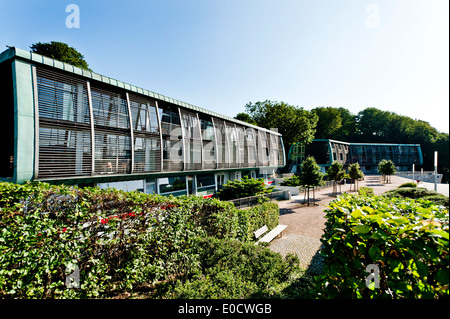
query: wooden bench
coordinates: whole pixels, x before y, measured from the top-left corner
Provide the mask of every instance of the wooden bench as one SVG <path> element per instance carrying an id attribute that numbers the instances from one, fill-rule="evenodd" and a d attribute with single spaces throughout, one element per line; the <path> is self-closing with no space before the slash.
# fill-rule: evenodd
<path id="1" fill-rule="evenodd" d="M 282 230 L 283 232 L 287 225 L 277 225 L 275 228 L 270 231 L 256 242 L 255 245 L 259 243 L 260 242 L 271 242 L 275 237 L 279 235 L 281 236 Z M 264 234 L 268 229 L 266 225 L 254 232 L 256 238 L 258 238 Z"/>

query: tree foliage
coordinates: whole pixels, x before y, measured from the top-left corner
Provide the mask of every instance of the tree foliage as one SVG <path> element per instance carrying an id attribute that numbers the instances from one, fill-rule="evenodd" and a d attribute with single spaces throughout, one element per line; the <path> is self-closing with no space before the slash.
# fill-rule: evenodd
<path id="1" fill-rule="evenodd" d="M 285 147 L 285 152 L 289 150 L 290 145 L 296 142 L 310 143 L 314 138 L 315 129 L 318 119 L 317 115 L 300 107 L 293 106 L 283 102 L 275 102 L 267 100 L 266 101 L 253 103 L 249 102 L 245 107 L 247 112 L 257 125 L 268 129 L 277 128 L 279 133 L 282 134 Z"/>
<path id="2" fill-rule="evenodd" d="M 330 107 L 318 107 L 310 111 L 318 116 L 318 122 L 317 122 L 315 138 L 318 139 L 326 138 L 329 136 L 334 136 L 338 129 L 342 127 L 342 120 L 340 111 L 338 109 Z"/>
<path id="3" fill-rule="evenodd" d="M 320 172 L 320 168 L 317 164 L 314 158 L 309 156 L 301 165 L 301 169 L 300 182 L 302 186 L 306 187 L 307 191 L 308 201 L 308 207 L 310 204 L 310 188 L 312 187 L 314 192 L 314 188 L 321 185 L 323 178 L 323 173 Z"/>
<path id="4" fill-rule="evenodd" d="M 346 174 L 344 170 L 343 169 L 343 165 L 338 162 L 334 161 L 327 170 L 326 176 L 329 180 L 333 181 L 333 194 L 337 194 L 337 185 L 345 178 Z"/>
<path id="5" fill-rule="evenodd" d="M 91 71 L 83 55 L 74 48 L 64 43 L 55 41 L 51 41 L 50 43 L 42 43 L 40 42 L 32 44 L 30 47 L 33 52 L 40 54 L 47 57 L 55 59 L 59 61 L 67 63 L 83 69 Z"/>
<path id="6" fill-rule="evenodd" d="M 378 167 L 379 172 L 381 173 L 385 182 L 388 183 L 390 182 L 390 176 L 394 174 L 395 174 L 396 170 L 395 166 L 392 160 L 388 160 L 384 159 L 379 162 Z"/>
<path id="7" fill-rule="evenodd" d="M 241 121 L 246 122 L 253 125 L 257 125 L 257 123 L 252 119 L 250 115 L 244 112 L 240 112 L 242 113 L 238 113 L 234 118 Z"/>
<path id="8" fill-rule="evenodd" d="M 359 163 L 354 163 L 349 165 L 348 172 L 349 177 L 354 181 L 355 189 L 356 192 L 358 189 L 358 181 L 362 179 L 364 176 L 364 175 L 360 168 Z"/>

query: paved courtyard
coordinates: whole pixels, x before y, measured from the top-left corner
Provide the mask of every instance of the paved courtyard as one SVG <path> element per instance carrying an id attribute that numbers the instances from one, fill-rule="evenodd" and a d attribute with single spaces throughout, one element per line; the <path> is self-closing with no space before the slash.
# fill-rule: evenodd
<path id="1" fill-rule="evenodd" d="M 307 206 L 303 205 L 303 194 L 293 197 L 289 200 L 277 202 L 280 208 L 280 214 L 279 223 L 288 225 L 281 238 L 274 239 L 270 245 L 270 249 L 285 255 L 289 253 L 294 253 L 299 257 L 301 267 L 314 271 L 320 270 L 322 261 L 318 253 L 321 245 L 320 239 L 324 231 L 326 219 L 324 210 L 331 200 L 335 198 L 331 195 L 332 187 L 328 187 L 315 192 L 315 205 Z M 359 187 L 365 186 L 373 188 L 375 195 L 380 195 L 388 190 L 395 189 L 400 185 L 412 180 L 401 177 L 393 176 L 390 184 L 383 183 L 380 176 L 365 176 L 365 180 L 359 183 Z M 448 184 L 439 184 L 438 191 L 448 197 Z M 428 183 L 422 183 L 418 186 L 428 188 L 434 190 L 434 184 Z M 350 192 L 350 185 L 342 185 L 341 192 Z"/>

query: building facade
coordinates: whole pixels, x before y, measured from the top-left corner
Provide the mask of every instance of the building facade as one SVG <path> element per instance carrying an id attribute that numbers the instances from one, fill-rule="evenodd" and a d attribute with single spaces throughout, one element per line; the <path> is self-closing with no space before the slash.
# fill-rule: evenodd
<path id="1" fill-rule="evenodd" d="M 323 171 L 335 161 L 345 166 L 354 163 L 359 163 L 363 172 L 371 174 L 377 173 L 378 163 L 383 159 L 392 160 L 398 171 L 411 171 L 413 163 L 417 169 L 423 164 L 423 159 L 421 149 L 419 144 L 396 144 L 374 143 L 350 143 L 328 139 L 317 139 L 302 149 L 298 144 L 296 149 L 292 147 L 292 152 L 290 152 L 289 159 L 296 164 L 300 164 L 302 158 L 309 156 L 313 156 L 318 164 L 323 168 Z M 299 165 L 292 169 L 297 170 Z"/>
<path id="2" fill-rule="evenodd" d="M 209 196 L 228 180 L 239 179 L 243 176 L 262 177 L 269 184 L 276 170 L 285 165 L 282 136 L 276 132 L 259 127 L 92 72 L 33 53 L 10 47 L 0 55 L 0 93 L 2 97 L 0 105 L 6 124 L 0 128 L 2 138 L 2 152 L 0 156 L 0 179 L 13 182 L 40 181 L 78 185 L 96 185 L 102 187 L 114 187 L 126 190 L 139 190 L 149 193 L 181 195 L 190 194 Z"/>

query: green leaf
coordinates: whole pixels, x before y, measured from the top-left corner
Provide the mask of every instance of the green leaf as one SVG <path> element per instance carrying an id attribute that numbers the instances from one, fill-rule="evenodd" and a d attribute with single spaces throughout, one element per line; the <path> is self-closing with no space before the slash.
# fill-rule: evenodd
<path id="1" fill-rule="evenodd" d="M 449 233 L 441 230 L 434 230 L 431 232 L 431 236 L 436 237 L 441 237 L 445 239 L 449 240 Z"/>
<path id="2" fill-rule="evenodd" d="M 381 253 L 380 249 L 376 246 L 372 246 L 369 250 L 369 254 L 373 261 L 374 261 L 378 260 L 381 255 Z"/>
<path id="3" fill-rule="evenodd" d="M 417 261 L 415 262 L 419 275 L 423 278 L 427 276 L 429 272 L 428 267 L 426 264 L 420 261 Z"/>
<path id="4" fill-rule="evenodd" d="M 363 216 L 362 211 L 359 209 L 356 210 L 351 213 L 351 216 L 356 219 L 362 216 Z"/>
<path id="5" fill-rule="evenodd" d="M 408 219 L 404 217 L 393 217 L 391 220 L 395 223 L 399 225 L 401 225 L 407 223 L 408 223 Z"/>
<path id="6" fill-rule="evenodd" d="M 439 271 L 438 269 L 436 276 L 439 283 L 443 286 L 448 285 L 449 283 L 449 270 L 447 269 L 440 269 Z"/>
<path id="7" fill-rule="evenodd" d="M 372 227 L 364 225 L 360 225 L 353 227 L 353 230 L 358 234 L 365 234 L 369 232 L 370 230 L 371 232 Z"/>

